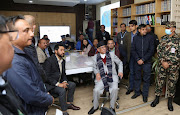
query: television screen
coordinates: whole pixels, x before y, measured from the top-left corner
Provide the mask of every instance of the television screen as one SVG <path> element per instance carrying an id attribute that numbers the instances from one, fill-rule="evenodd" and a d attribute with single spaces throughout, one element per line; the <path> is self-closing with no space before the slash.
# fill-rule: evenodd
<path id="1" fill-rule="evenodd" d="M 62 41 L 61 36 L 62 35 L 64 35 L 69 34 L 70 36 L 70 26 L 41 26 L 39 27 L 40 31 L 40 39 L 43 38 L 44 35 L 48 35 L 48 39 L 49 38 L 51 43 L 55 42 L 59 42 Z"/>

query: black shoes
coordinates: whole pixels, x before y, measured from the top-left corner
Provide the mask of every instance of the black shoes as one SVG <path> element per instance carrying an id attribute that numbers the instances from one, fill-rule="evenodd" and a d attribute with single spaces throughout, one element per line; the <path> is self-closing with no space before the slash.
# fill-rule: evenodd
<path id="1" fill-rule="evenodd" d="M 95 110 L 93 106 L 88 113 L 88 115 L 92 114 L 99 109 L 99 107 L 96 109 Z"/>
<path id="2" fill-rule="evenodd" d="M 173 111 L 174 110 L 173 107 L 172 103 L 173 99 L 172 97 L 168 97 L 168 109 L 169 111 Z M 155 100 L 151 103 L 151 107 L 155 107 L 159 102 L 159 96 L 156 96 Z"/>
<path id="3" fill-rule="evenodd" d="M 168 109 L 169 111 L 173 111 L 174 110 L 173 107 L 172 103 L 173 99 L 174 98 L 170 97 L 168 99 Z"/>
<path id="4" fill-rule="evenodd" d="M 126 93 L 126 95 L 128 95 L 132 92 L 134 91 L 129 89 L 128 89 Z"/>
<path id="5" fill-rule="evenodd" d="M 151 107 L 155 107 L 159 102 L 159 96 L 156 96 L 155 100 L 151 103 Z"/>
<path id="6" fill-rule="evenodd" d="M 143 102 L 146 103 L 148 99 L 146 96 L 143 96 Z"/>
<path id="7" fill-rule="evenodd" d="M 115 108 L 114 110 L 111 106 L 110 110 L 112 110 L 115 114 Z"/>
<path id="8" fill-rule="evenodd" d="M 140 95 L 136 94 L 136 93 L 130 98 L 133 99 L 134 99 L 138 97 L 139 96 L 141 95 L 139 94 Z"/>
<path id="9" fill-rule="evenodd" d="M 63 115 L 69 115 L 69 113 L 67 112 L 63 112 Z"/>

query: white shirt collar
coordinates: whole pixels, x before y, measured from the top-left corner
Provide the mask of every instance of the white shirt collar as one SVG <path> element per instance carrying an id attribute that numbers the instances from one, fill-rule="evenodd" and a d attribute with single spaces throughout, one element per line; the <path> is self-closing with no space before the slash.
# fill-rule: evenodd
<path id="1" fill-rule="evenodd" d="M 4 85 L 5 83 L 5 82 L 1 75 L 0 76 L 0 85 Z"/>
<path id="2" fill-rule="evenodd" d="M 62 63 L 63 59 L 59 59 L 57 55 L 55 54 L 56 57 L 59 63 Z"/>
<path id="3" fill-rule="evenodd" d="M 104 59 L 106 55 L 107 54 L 100 54 L 101 58 L 103 58 Z"/>

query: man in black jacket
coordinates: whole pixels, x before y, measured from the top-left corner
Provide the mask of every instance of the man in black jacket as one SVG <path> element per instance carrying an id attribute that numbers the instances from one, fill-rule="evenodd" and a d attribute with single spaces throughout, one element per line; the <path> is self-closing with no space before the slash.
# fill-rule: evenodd
<path id="1" fill-rule="evenodd" d="M 152 39 L 153 37 L 154 43 L 154 53 L 158 52 L 157 51 L 157 49 L 156 51 L 158 44 L 159 46 L 159 41 L 158 36 L 154 33 L 152 31 L 151 25 L 146 25 L 147 31 L 147 33 L 153 36 Z"/>
<path id="2" fill-rule="evenodd" d="M 154 52 L 154 44 L 152 36 L 148 34 L 147 33 L 146 25 L 142 24 L 138 26 L 138 29 L 139 33 L 134 38 L 133 43 L 131 48 L 132 54 L 132 55 L 136 61 L 135 64 L 135 94 L 130 98 L 134 99 L 140 95 L 141 77 L 141 70 L 143 70 L 143 79 L 144 81 L 142 94 L 143 96 L 143 101 L 146 102 L 147 102 L 147 100 L 149 89 L 150 82 L 151 68 L 151 59 Z"/>
<path id="3" fill-rule="evenodd" d="M 65 60 L 63 58 L 65 52 L 64 51 L 65 48 L 64 47 L 62 43 L 58 43 L 60 44 L 55 45 L 54 50 L 55 50 L 55 54 L 54 54 L 49 58 L 45 61 L 44 66 L 43 66 L 46 72 L 47 76 L 47 81 L 51 86 L 51 88 L 47 87 L 47 89 L 52 95 L 55 94 L 59 96 L 59 101 L 61 106 L 62 112 L 63 110 L 63 115 L 70 115 L 67 113 L 67 109 L 79 110 L 80 108 L 72 104 L 73 100 L 74 93 L 76 85 L 75 83 L 68 81 L 67 76 L 66 78 L 65 67 Z M 66 100 L 66 91 L 68 91 L 67 96 L 67 103 Z"/>
<path id="4" fill-rule="evenodd" d="M 105 25 L 101 25 L 101 31 L 97 34 L 96 38 L 98 39 L 98 43 L 99 42 L 104 40 L 105 45 L 107 45 L 107 42 L 110 38 L 110 36 L 108 32 L 106 31 L 105 30 Z"/>

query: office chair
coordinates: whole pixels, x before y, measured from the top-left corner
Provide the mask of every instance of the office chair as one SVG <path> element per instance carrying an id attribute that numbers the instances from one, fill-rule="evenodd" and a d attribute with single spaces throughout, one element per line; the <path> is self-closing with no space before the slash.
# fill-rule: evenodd
<path id="1" fill-rule="evenodd" d="M 109 109 L 105 107 L 103 107 L 101 113 L 101 115 L 116 115 L 116 113 L 110 109 Z"/>
<path id="2" fill-rule="evenodd" d="M 119 85 L 123 85 L 125 89 L 128 89 L 128 84 L 123 83 L 121 77 L 119 77 L 119 82 L 120 80 Z"/>
<path id="3" fill-rule="evenodd" d="M 108 92 L 103 91 L 103 93 L 100 97 L 100 99 L 104 99 L 101 105 L 100 110 L 102 110 L 102 109 L 107 102 L 108 100 L 109 102 L 110 97 L 110 93 Z M 117 98 L 116 105 L 116 109 L 119 109 L 119 105 L 118 101 L 119 99 L 119 95 Z M 95 76 L 93 72 L 92 75 L 92 79 L 95 80 Z M 92 101 L 93 103 L 93 100 Z"/>
<path id="4" fill-rule="evenodd" d="M 102 110 L 102 109 L 107 102 L 108 101 L 110 100 L 110 94 L 111 93 L 107 92 L 104 91 L 102 95 L 101 94 L 100 99 L 103 99 L 103 101 L 101 105 L 100 110 Z M 119 96 L 118 95 L 116 102 L 116 109 L 119 109 L 119 105 L 118 100 L 119 100 Z"/>

